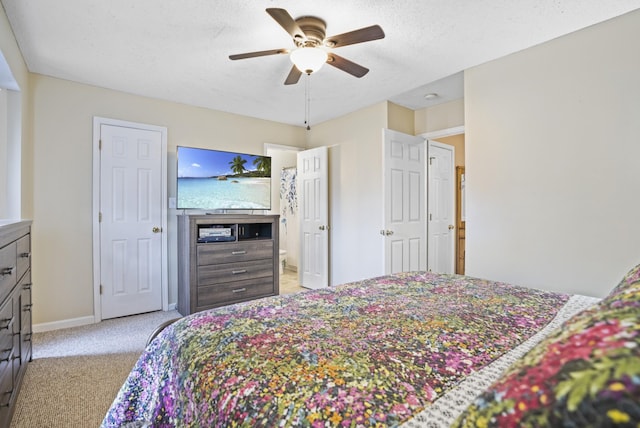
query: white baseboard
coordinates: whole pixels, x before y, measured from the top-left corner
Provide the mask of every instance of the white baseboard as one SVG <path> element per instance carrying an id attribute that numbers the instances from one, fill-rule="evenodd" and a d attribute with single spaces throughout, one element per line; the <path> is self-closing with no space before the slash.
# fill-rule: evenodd
<path id="1" fill-rule="evenodd" d="M 37 333 L 61 329 L 65 328 L 76 327 L 95 323 L 95 316 L 85 316 L 87 317 L 82 317 L 52 322 L 42 323 L 33 325 L 33 332 Z"/>
<path id="2" fill-rule="evenodd" d="M 86 316 L 77 318 L 58 321 L 36 324 L 33 325 L 33 332 L 38 333 L 73 327 L 77 327 L 97 323 L 95 316 Z M 172 303 L 168 305 L 168 311 L 176 310 L 177 303 Z"/>
<path id="3" fill-rule="evenodd" d="M 33 332 L 38 333 L 73 327 L 77 327 L 96 323 L 95 316 L 86 316 L 77 318 L 58 321 L 36 324 L 33 325 Z M 168 305 L 168 311 L 176 310 L 177 303 L 172 303 Z"/>

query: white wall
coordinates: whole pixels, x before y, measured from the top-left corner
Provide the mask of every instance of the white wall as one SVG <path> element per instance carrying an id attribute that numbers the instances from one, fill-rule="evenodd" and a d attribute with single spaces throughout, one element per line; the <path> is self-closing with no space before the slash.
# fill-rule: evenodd
<path id="1" fill-rule="evenodd" d="M 263 153 L 265 142 L 304 147 L 305 134 L 302 128 L 211 110 L 137 96 L 39 75 L 32 75 L 34 123 L 33 136 L 35 150 L 33 174 L 33 198 L 35 202 L 33 221 L 33 277 L 34 323 L 39 324 L 93 316 L 92 251 L 92 129 L 94 116 L 117 119 L 168 127 L 168 197 L 176 197 L 176 162 L 175 151 L 177 145 L 205 147 L 231 151 L 240 150 L 252 153 Z M 169 210 L 168 227 L 169 267 L 169 303 L 175 303 L 177 298 L 176 210 Z"/>
<path id="2" fill-rule="evenodd" d="M 8 188 L 8 162 L 7 155 L 9 142 L 8 141 L 8 123 L 7 119 L 8 113 L 8 101 L 7 97 L 8 91 L 0 87 L 0 218 L 11 218 L 8 214 L 8 202 L 7 198 Z"/>
<path id="3" fill-rule="evenodd" d="M 384 270 L 382 249 L 383 237 L 378 233 L 382 226 L 382 129 L 387 126 L 387 103 L 380 103 L 333 120 L 316 125 L 308 132 L 308 147 L 328 146 L 329 150 L 330 248 L 330 284 L 335 285 L 382 274 Z"/>
<path id="4" fill-rule="evenodd" d="M 2 102 L 4 110 L 0 114 L 2 118 L 0 144 L 2 153 L 0 161 L 0 171 L 4 176 L 5 184 L 0 184 L 2 192 L 0 196 L 0 218 L 31 218 L 33 208 L 33 199 L 30 191 L 32 184 L 32 177 L 30 172 L 33 166 L 32 161 L 33 150 L 31 138 L 32 120 L 30 100 L 30 89 L 29 74 L 3 8 L 0 6 L 0 59 L 3 72 L 3 86 L 10 87 L 9 91 L 3 90 Z"/>
<path id="5" fill-rule="evenodd" d="M 464 100 L 460 99 L 440 104 L 430 107 L 417 110 L 414 113 L 415 119 L 415 127 L 414 131 L 415 135 L 463 126 L 465 122 L 464 113 Z"/>
<path id="6" fill-rule="evenodd" d="M 631 267 L 640 262 L 640 177 L 637 172 L 640 154 L 640 10 L 538 46 L 465 71 L 465 111 L 467 198 L 467 235 L 466 266 L 468 274 L 542 288 L 599 296 L 605 295 Z"/>

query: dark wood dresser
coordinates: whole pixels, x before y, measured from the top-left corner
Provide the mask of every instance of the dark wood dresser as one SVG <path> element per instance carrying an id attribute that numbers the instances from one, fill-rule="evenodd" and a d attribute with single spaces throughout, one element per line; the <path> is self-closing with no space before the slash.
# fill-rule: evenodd
<path id="1" fill-rule="evenodd" d="M 218 214 L 214 215 L 178 215 L 178 310 L 183 316 L 199 311 L 216 307 L 279 294 L 279 240 L 278 215 L 251 215 Z"/>
<path id="2" fill-rule="evenodd" d="M 9 427 L 21 382 L 25 372 L 27 363 L 31 361 L 32 353 L 31 272 L 31 237 L 30 233 L 31 221 L 8 221 L 0 220 L 0 427 Z"/>

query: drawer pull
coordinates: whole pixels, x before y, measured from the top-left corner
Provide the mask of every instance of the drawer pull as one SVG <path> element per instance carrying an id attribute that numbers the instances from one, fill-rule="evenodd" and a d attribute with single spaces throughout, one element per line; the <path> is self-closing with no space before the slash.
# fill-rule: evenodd
<path id="1" fill-rule="evenodd" d="M 32 286 L 32 283 L 27 283 L 22 285 L 23 289 L 24 290 L 30 290 Z"/>
<path id="2" fill-rule="evenodd" d="M 31 257 L 31 253 L 29 252 L 23 252 L 25 253 L 21 253 L 20 252 L 19 257 L 24 258 L 29 258 Z"/>
<path id="3" fill-rule="evenodd" d="M 23 343 L 24 342 L 30 342 L 31 340 L 32 334 L 30 333 L 28 333 L 24 335 Z"/>
<path id="4" fill-rule="evenodd" d="M 0 330 L 8 329 L 12 323 L 13 319 L 14 318 L 10 318 L 8 319 L 4 319 L 0 320 Z"/>
<path id="5" fill-rule="evenodd" d="M 245 269 L 241 269 L 243 270 L 233 270 L 232 273 L 234 275 L 240 274 L 247 273 L 247 270 Z"/>
<path id="6" fill-rule="evenodd" d="M 246 250 L 240 250 L 236 251 L 232 251 L 232 255 L 242 255 L 246 254 Z"/>
<path id="7" fill-rule="evenodd" d="M 4 353 L 7 352 L 8 354 L 9 355 L 5 358 L 0 359 L 0 362 L 7 362 L 13 359 L 12 348 L 8 348 L 10 349 L 7 349 L 0 351 L 0 353 Z"/>
<path id="8" fill-rule="evenodd" d="M 15 267 L 6 267 L 1 269 L 0 270 L 0 276 L 5 276 L 10 275 L 12 274 Z"/>
<path id="9" fill-rule="evenodd" d="M 4 404 L 0 404 L 0 408 L 3 407 L 10 407 L 10 403 L 11 401 L 10 399 Z M 12 395 L 13 391 L 13 389 L 11 389 L 4 392 L 5 395 L 9 395 L 9 398 Z"/>
<path id="10" fill-rule="evenodd" d="M 234 293 L 238 293 L 247 291 L 246 290 L 246 288 L 238 288 L 240 289 L 235 289 L 231 291 Z"/>
<path id="11" fill-rule="evenodd" d="M 31 311 L 31 309 L 33 305 L 34 304 L 27 304 L 23 306 L 23 311 L 26 312 Z"/>

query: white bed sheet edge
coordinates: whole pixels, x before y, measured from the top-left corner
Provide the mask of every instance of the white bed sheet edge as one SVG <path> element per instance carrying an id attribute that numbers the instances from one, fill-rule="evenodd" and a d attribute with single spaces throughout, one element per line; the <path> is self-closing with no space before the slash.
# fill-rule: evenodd
<path id="1" fill-rule="evenodd" d="M 446 393 L 414 418 L 402 425 L 403 428 L 436 428 L 449 427 L 477 396 L 501 376 L 503 372 L 564 322 L 577 313 L 597 303 L 600 299 L 588 296 L 574 295 L 566 303 L 550 323 L 530 338 L 518 346 L 479 371 L 471 375 L 464 380 L 455 388 Z"/>

